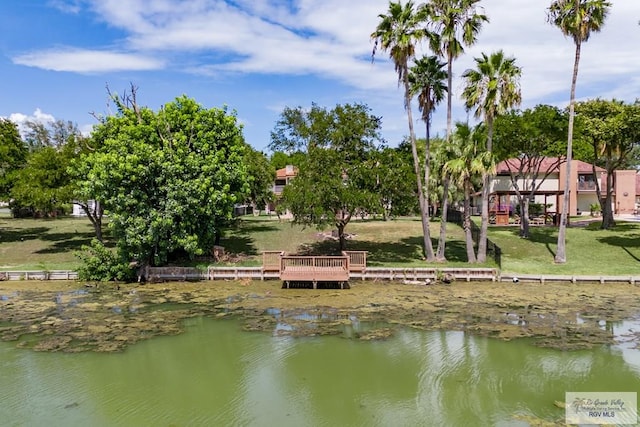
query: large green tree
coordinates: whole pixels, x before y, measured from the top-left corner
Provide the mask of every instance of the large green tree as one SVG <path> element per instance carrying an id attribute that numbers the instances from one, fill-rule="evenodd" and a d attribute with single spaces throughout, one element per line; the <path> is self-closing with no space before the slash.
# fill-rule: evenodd
<path id="1" fill-rule="evenodd" d="M 17 125 L 13 122 L 4 118 L 0 118 L 0 201 L 8 201 L 10 197 L 10 192 L 13 185 L 14 173 L 24 167 L 27 158 L 28 150 L 20 135 Z"/>
<path id="2" fill-rule="evenodd" d="M 397 148 L 385 147 L 374 153 L 375 157 L 375 182 L 374 191 L 378 194 L 384 220 L 392 217 L 416 214 L 419 210 L 417 194 L 416 194 L 414 170 L 411 166 L 411 153 L 406 153 L 399 147 Z"/>
<path id="3" fill-rule="evenodd" d="M 83 149 L 85 140 L 75 124 L 60 120 L 50 123 L 32 123 L 28 126 L 35 126 L 38 130 L 39 138 L 37 143 L 31 142 L 30 151 L 25 167 L 14 173 L 15 182 L 11 194 L 14 213 L 24 208 L 28 209 L 35 214 L 44 215 L 54 215 L 61 211 L 73 201 L 74 187 L 74 180 L 68 168 Z"/>
<path id="4" fill-rule="evenodd" d="M 29 208 L 34 215 L 55 216 L 67 205 L 73 200 L 73 184 L 71 176 L 66 172 L 71 160 L 68 153 L 56 150 L 52 147 L 43 147 L 32 153 L 29 157 L 26 166 L 17 173 L 15 182 L 11 192 L 13 200 L 14 212 L 19 208 Z"/>
<path id="5" fill-rule="evenodd" d="M 136 261 L 142 266 L 166 264 L 172 255 L 200 255 L 211 249 L 220 230 L 232 216 L 234 204 L 245 199 L 248 189 L 246 170 L 243 160 L 246 146 L 236 116 L 225 109 L 205 108 L 186 96 L 181 96 L 155 112 L 148 108 L 126 104 L 114 98 L 118 107 L 118 113 L 103 120 L 93 131 L 101 135 L 101 143 L 94 151 L 84 157 L 86 175 L 83 181 L 83 192 L 102 202 L 109 217 L 109 228 L 117 246 L 119 259 L 123 262 Z"/>
<path id="6" fill-rule="evenodd" d="M 568 134 L 567 141 L 567 167 L 562 208 L 555 259 L 555 263 L 566 263 L 566 231 L 570 193 L 570 187 L 571 165 L 573 152 L 572 147 L 574 126 L 575 94 L 582 44 L 590 38 L 591 33 L 600 31 L 608 14 L 611 3 L 605 0 L 554 0 L 548 8 L 548 21 L 553 25 L 559 28 L 564 35 L 573 39 L 575 47 L 574 63 L 570 93 Z"/>
<path id="7" fill-rule="evenodd" d="M 565 139 L 567 131 L 566 113 L 555 107 L 547 105 L 539 105 L 534 108 L 523 111 L 512 111 L 502 116 L 498 116 L 495 121 L 494 152 L 497 159 L 503 161 L 509 172 L 512 186 L 515 192 L 520 209 L 521 216 L 520 227 L 520 237 L 529 238 L 529 204 L 550 174 L 556 171 L 561 164 L 565 162 Z"/>
<path id="8" fill-rule="evenodd" d="M 521 69 L 515 63 L 515 58 L 505 56 L 502 50 L 488 55 L 483 53 L 481 57 L 475 58 L 476 68 L 466 70 L 463 74 L 465 85 L 462 96 L 465 101 L 465 105 L 468 110 L 474 110 L 474 117 L 483 119 L 487 130 L 486 149 L 492 156 L 492 148 L 494 121 L 497 116 L 505 113 L 510 109 L 519 105 L 521 101 L 520 81 Z M 478 246 L 478 262 L 482 263 L 486 262 L 487 236 L 489 217 L 489 173 L 485 172 L 483 176 L 481 223 L 481 228 Z"/>
<path id="9" fill-rule="evenodd" d="M 404 87 L 404 105 L 407 115 L 409 130 L 409 134 L 412 150 L 423 232 L 423 248 L 426 261 L 436 260 L 430 236 L 429 222 L 428 201 L 425 197 L 425 190 L 420 171 L 420 161 L 417 149 L 411 104 L 412 92 L 409 77 L 409 61 L 415 57 L 416 45 L 428 35 L 424 27 L 427 16 L 427 9 L 423 7 L 416 7 L 412 1 L 408 1 L 404 4 L 400 2 L 390 2 L 387 13 L 379 15 L 379 22 L 371 37 L 374 41 L 373 58 L 378 49 L 388 51 L 398 75 L 398 83 Z"/>
<path id="10" fill-rule="evenodd" d="M 290 153 L 286 153 L 282 151 L 276 151 L 271 154 L 269 159 L 270 163 L 276 170 L 284 168 L 288 165 L 299 166 L 303 162 L 306 154 L 300 151 L 295 151 Z"/>
<path id="11" fill-rule="evenodd" d="M 615 225 L 613 207 L 614 174 L 616 170 L 627 167 L 631 157 L 636 151 L 640 143 L 640 103 L 626 104 L 621 101 L 596 99 L 577 103 L 575 109 L 580 125 L 580 134 L 591 144 L 593 152 L 593 168 L 595 177 L 595 166 L 602 166 L 606 171 L 605 197 L 602 197 L 599 179 L 594 179 L 597 197 L 601 204 L 602 220 L 601 228 L 608 229 Z"/>
<path id="12" fill-rule="evenodd" d="M 292 212 L 295 223 L 322 227 L 329 225 L 336 227 L 340 250 L 346 249 L 345 228 L 354 215 L 361 213 L 372 214 L 380 211 L 380 195 L 376 192 L 375 151 L 380 140 L 380 119 L 372 114 L 367 106 L 360 104 L 338 105 L 330 111 L 314 104 L 310 109 L 296 108 L 285 108 L 272 133 L 271 149 L 289 151 L 301 150 L 306 153 L 305 159 L 299 166 L 299 173 L 283 192 L 283 205 Z"/>
<path id="13" fill-rule="evenodd" d="M 249 197 L 248 201 L 252 206 L 255 211 L 264 209 L 267 204 L 272 201 L 274 197 L 273 188 L 275 177 L 275 169 L 265 154 L 252 148 L 248 144 L 245 148 L 245 154 L 244 159 L 247 170 L 249 185 Z"/>

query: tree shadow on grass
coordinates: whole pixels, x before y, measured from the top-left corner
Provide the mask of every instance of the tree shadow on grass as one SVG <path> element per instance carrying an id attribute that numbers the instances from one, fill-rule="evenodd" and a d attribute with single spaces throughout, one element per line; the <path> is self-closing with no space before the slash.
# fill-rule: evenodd
<path id="1" fill-rule="evenodd" d="M 618 236 L 610 236 L 598 238 L 597 240 L 603 243 L 620 248 L 627 253 L 630 257 L 639 262 L 640 262 L 640 258 L 629 250 L 629 248 L 640 248 L 640 234 L 630 234 L 632 235 Z M 616 231 L 618 228 L 616 225 Z"/>
<path id="2" fill-rule="evenodd" d="M 10 228 L 5 228 L 1 227 L 0 230 L 0 244 L 5 243 L 10 243 L 28 240 L 42 239 L 51 228 L 45 227 L 37 227 L 24 229 Z"/>
<path id="3" fill-rule="evenodd" d="M 221 239 L 220 243 L 224 248 L 226 253 L 235 254 L 242 254 L 250 256 L 254 256 L 258 255 L 258 251 L 256 247 L 252 238 L 248 236 L 234 234 L 233 236 L 225 237 Z"/>
<path id="4" fill-rule="evenodd" d="M 552 257 L 555 257 L 556 253 L 553 249 L 551 245 L 557 245 L 557 227 L 553 226 L 531 226 L 529 229 L 529 235 L 528 240 L 533 243 L 543 244 Z M 514 236 L 519 238 L 520 234 L 520 230 L 517 226 L 511 233 Z"/>
<path id="5" fill-rule="evenodd" d="M 92 238 L 96 236 L 92 233 L 55 233 L 57 234 L 42 236 L 41 240 L 56 242 L 50 246 L 36 251 L 37 254 L 47 254 L 62 253 L 72 251 L 81 250 L 83 245 L 90 245 Z"/>
<path id="6" fill-rule="evenodd" d="M 617 222 L 613 228 L 609 231 L 614 232 L 617 234 L 597 238 L 598 241 L 612 246 L 620 248 L 636 261 L 640 262 L 640 258 L 629 250 L 629 248 L 640 248 L 640 228 L 638 224 L 626 222 Z M 602 229 L 600 222 L 588 224 L 584 229 L 588 231 L 601 232 L 607 231 Z"/>
<path id="7" fill-rule="evenodd" d="M 409 237 L 396 242 L 383 242 L 361 241 L 356 239 L 347 241 L 346 249 L 352 251 L 367 251 L 367 264 L 370 266 L 384 266 L 391 263 L 402 264 L 414 263 L 418 261 L 424 260 L 422 246 L 422 237 Z M 327 239 L 308 244 L 301 245 L 296 254 L 297 255 L 316 255 L 331 256 L 340 255 L 339 244 L 337 240 Z M 448 261 L 453 262 L 467 262 L 465 243 L 458 241 L 448 241 L 446 248 L 445 255 Z M 437 240 L 431 240 L 435 247 L 437 244 Z"/>
<path id="8" fill-rule="evenodd" d="M 279 228 L 272 225 L 268 225 L 263 223 L 253 222 L 242 222 L 233 228 L 233 231 L 238 234 L 246 234 L 264 232 L 272 232 L 279 231 Z"/>

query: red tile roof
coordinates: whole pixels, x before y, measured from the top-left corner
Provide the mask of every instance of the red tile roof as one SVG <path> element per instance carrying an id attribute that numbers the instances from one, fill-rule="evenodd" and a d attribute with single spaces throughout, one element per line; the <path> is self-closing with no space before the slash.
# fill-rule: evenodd
<path id="1" fill-rule="evenodd" d="M 545 157 L 540 161 L 540 165 L 538 169 L 538 173 L 555 172 L 559 172 L 559 165 L 565 163 L 565 160 L 558 161 L 558 157 Z M 517 172 L 521 164 L 520 159 L 514 158 L 500 162 L 497 166 L 496 170 L 498 174 L 503 173 L 510 173 L 510 171 Z M 574 160 L 573 164 L 577 169 L 578 173 L 592 173 L 592 164 L 578 160 Z M 596 172 L 605 172 L 605 169 L 596 166 Z M 523 172 L 527 172 L 526 168 Z"/>
<path id="2" fill-rule="evenodd" d="M 280 169 L 279 168 L 276 172 L 276 178 L 281 179 L 283 179 L 289 177 L 295 177 L 298 173 L 298 167 L 294 166 L 287 166 L 287 167 Z"/>

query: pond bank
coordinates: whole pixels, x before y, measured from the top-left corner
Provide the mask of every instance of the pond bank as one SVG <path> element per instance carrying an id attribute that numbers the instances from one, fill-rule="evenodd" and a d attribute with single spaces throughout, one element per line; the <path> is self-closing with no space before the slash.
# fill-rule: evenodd
<path id="1" fill-rule="evenodd" d="M 395 324 L 426 330 L 459 330 L 500 339 L 531 338 L 536 345 L 566 350 L 586 348 L 613 342 L 612 323 L 640 315 L 640 286 L 627 284 L 610 284 L 455 282 L 450 285 L 429 285 L 380 282 L 352 282 L 351 289 L 339 290 L 281 289 L 279 281 L 230 281 L 115 285 L 111 284 L 86 285 L 80 282 L 55 282 L 22 281 L 18 282 L 0 282 L 0 339 L 16 342 L 17 346 L 42 351 L 119 351 L 140 340 L 155 336 L 181 333 L 183 319 L 200 315 L 216 317 L 241 316 L 246 330 L 263 331 L 275 334 L 306 335 L 338 334 L 355 321 L 382 325 L 355 337 L 362 339 L 378 339 L 393 334 Z M 639 346 L 640 337 L 633 335 L 628 339 Z"/>

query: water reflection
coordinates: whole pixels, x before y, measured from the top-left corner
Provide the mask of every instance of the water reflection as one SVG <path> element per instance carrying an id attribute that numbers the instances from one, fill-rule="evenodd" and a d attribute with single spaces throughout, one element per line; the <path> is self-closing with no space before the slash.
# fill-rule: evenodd
<path id="1" fill-rule="evenodd" d="M 369 326 L 352 315 L 342 320 L 346 332 L 342 336 L 297 338 L 242 332 L 240 324 L 233 320 L 188 319 L 186 333 L 178 336 L 157 338 L 137 344 L 121 354 L 72 354 L 38 353 L 13 348 L 11 343 L 0 343 L 0 366 L 3 376 L 0 392 L 0 419 L 11 425 L 65 425 L 120 426 L 153 425 L 343 426 L 484 426 L 526 426 L 541 418 L 547 421 L 563 420 L 564 411 L 552 405 L 555 400 L 564 400 L 564 391 L 640 391 L 640 350 L 632 348 L 629 335 L 640 330 L 636 320 L 610 326 L 620 341 L 619 345 L 585 351 L 565 352 L 534 347 L 523 340 L 508 342 L 476 337 L 462 332 L 427 332 L 401 328 L 388 340 L 368 342 L 343 338 L 351 333 L 364 333 Z M 288 320 L 279 312 L 272 312 L 286 325 Z"/>

